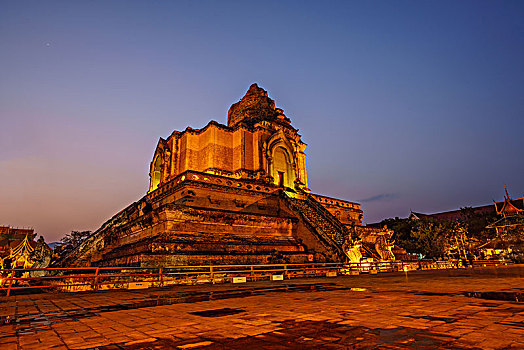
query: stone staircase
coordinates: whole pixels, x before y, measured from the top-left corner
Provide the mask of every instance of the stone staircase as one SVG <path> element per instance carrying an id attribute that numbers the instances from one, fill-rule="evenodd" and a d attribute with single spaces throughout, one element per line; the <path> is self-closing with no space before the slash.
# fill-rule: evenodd
<path id="1" fill-rule="evenodd" d="M 290 208 L 303 219 L 306 224 L 317 237 L 334 256 L 335 260 L 342 262 L 347 261 L 347 256 L 343 249 L 343 245 L 346 239 L 351 240 L 351 234 L 347 228 L 326 209 L 311 196 L 305 195 L 304 199 L 294 198 L 284 193 L 284 196 Z"/>

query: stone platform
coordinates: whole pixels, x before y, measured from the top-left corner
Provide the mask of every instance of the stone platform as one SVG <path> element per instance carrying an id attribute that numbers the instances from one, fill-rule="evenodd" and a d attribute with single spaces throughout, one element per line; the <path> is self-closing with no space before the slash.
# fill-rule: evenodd
<path id="1" fill-rule="evenodd" d="M 524 349 L 524 304 L 518 300 L 524 292 L 524 265 L 506 267 L 460 270 L 417 271 L 406 273 L 395 273 L 239 284 L 181 286 L 159 289 L 111 291 L 70 294 L 43 293 L 0 298 L 0 349 L 323 349 Z"/>

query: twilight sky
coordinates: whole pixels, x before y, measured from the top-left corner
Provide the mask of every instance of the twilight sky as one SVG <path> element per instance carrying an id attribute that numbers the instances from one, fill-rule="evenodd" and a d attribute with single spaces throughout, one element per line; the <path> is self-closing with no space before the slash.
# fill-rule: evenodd
<path id="1" fill-rule="evenodd" d="M 524 1 L 110 1 L 0 1 L 0 224 L 33 228 L 51 242 L 73 230 L 95 230 L 108 218 L 145 194 L 148 187 L 148 169 L 158 138 L 189 126 L 200 129 L 213 119 L 226 124 L 228 107 L 241 98 L 253 81 L 265 88 L 298 129 L 307 145 L 309 185 L 313 192 L 361 202 L 367 224 L 389 217 L 406 217 L 411 210 L 428 213 L 484 204 L 503 199 L 505 183 L 514 198 L 524 195 Z"/>

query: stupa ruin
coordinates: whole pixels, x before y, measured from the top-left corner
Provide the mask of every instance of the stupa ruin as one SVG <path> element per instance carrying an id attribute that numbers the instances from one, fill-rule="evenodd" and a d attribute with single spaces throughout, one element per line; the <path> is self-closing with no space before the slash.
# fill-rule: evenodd
<path id="1" fill-rule="evenodd" d="M 230 107 L 226 126 L 213 120 L 201 129 L 187 128 L 183 131 L 174 131 L 167 139 L 160 138 L 150 166 L 150 186 L 146 195 L 118 213 L 96 230 L 82 245 L 66 258 L 65 266 L 159 266 L 223 264 L 262 264 L 271 263 L 342 262 L 350 260 L 349 249 L 354 250 L 362 228 L 361 204 L 311 193 L 307 180 L 305 144 L 289 119 L 263 89 L 253 84 L 242 99 Z M 387 244 L 377 245 L 377 249 L 388 249 Z M 385 255 L 375 251 L 377 257 Z"/>

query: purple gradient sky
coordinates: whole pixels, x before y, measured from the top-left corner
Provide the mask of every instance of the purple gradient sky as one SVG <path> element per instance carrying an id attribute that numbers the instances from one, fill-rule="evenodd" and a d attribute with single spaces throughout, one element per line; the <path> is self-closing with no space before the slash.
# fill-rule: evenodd
<path id="1" fill-rule="evenodd" d="M 212 119 L 225 123 L 228 107 L 240 99 L 252 82 L 258 82 L 285 112 L 308 145 L 308 178 L 313 192 L 361 202 L 368 223 L 395 216 L 406 217 L 410 211 L 432 212 L 485 204 L 502 199 L 504 183 L 515 198 L 524 195 L 524 2 L 520 1 L 327 1 L 288 1 L 1 1 L 0 25 L 0 224 L 33 227 L 50 242 L 73 230 L 93 230 L 118 211 L 145 194 L 148 186 L 148 167 L 158 138 L 189 126 L 200 129 Z"/>

